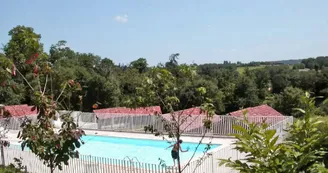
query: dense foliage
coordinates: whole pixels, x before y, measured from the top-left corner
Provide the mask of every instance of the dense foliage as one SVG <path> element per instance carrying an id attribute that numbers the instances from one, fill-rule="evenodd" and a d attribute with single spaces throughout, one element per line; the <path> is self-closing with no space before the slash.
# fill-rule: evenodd
<path id="1" fill-rule="evenodd" d="M 328 133 L 325 128 L 327 124 L 319 119 L 316 115 L 317 110 L 314 99 L 307 93 L 305 96 L 302 96 L 300 102 L 306 107 L 303 109 L 295 109 L 302 113 L 302 118 L 298 119 L 287 129 L 287 138 L 285 139 L 277 134 L 275 129 L 268 129 L 268 125 L 265 123 L 259 125 L 254 122 L 249 122 L 245 117 L 245 123 L 249 126 L 248 130 L 241 126 L 235 125 L 234 128 L 241 133 L 239 134 L 232 135 L 237 138 L 235 145 L 235 149 L 246 154 L 246 159 L 240 160 L 222 159 L 220 163 L 233 168 L 233 169 L 238 170 L 242 173 L 246 173 L 250 172 L 255 173 L 265 172 L 270 173 L 296 173 L 319 172 L 328 172 L 327 156 L 328 152 Z M 283 141 L 277 141 L 281 139 Z"/>
<path id="2" fill-rule="evenodd" d="M 33 77 L 40 67 L 29 64 L 28 60 L 32 56 L 38 55 L 37 61 L 47 64 L 52 70 L 50 85 L 53 94 L 59 94 L 61 90 L 61 84 L 71 79 L 80 83 L 83 91 L 83 111 L 91 111 L 94 103 L 98 102 L 100 107 L 131 106 L 135 103 L 137 88 L 142 86 L 145 78 L 153 75 L 155 70 L 168 71 L 177 81 L 177 86 L 174 91 L 181 103 L 177 110 L 201 105 L 201 101 L 195 92 L 195 88 L 202 87 L 206 89 L 207 97 L 211 99 L 216 108 L 216 114 L 223 114 L 237 110 L 243 107 L 255 106 L 264 103 L 268 103 L 284 114 L 291 115 L 290 105 L 297 106 L 297 101 L 300 96 L 298 93 L 304 90 L 312 92 L 316 95 L 328 96 L 328 57 L 311 58 L 303 60 L 301 64 L 297 64 L 293 66 L 275 62 L 252 62 L 248 64 L 226 62 L 222 64 L 208 64 L 196 65 L 179 64 L 179 53 L 175 53 L 168 57 L 168 61 L 163 64 L 159 64 L 154 67 L 150 67 L 145 58 L 139 58 L 127 65 L 116 64 L 109 58 L 97 56 L 91 53 L 80 53 L 66 46 L 66 41 L 61 41 L 51 46 L 49 52 L 44 52 L 43 45 L 40 41 L 41 35 L 34 32 L 33 28 L 22 26 L 18 26 L 9 31 L 10 41 L 4 45 L 3 51 L 0 55 L 0 63 L 4 68 L 0 68 L 0 103 L 9 104 L 32 103 L 33 93 L 27 90 L 28 86 L 19 75 L 12 79 L 7 71 L 11 71 L 17 68 L 29 80 L 34 81 L 30 85 L 38 85 L 37 80 Z M 68 103 L 67 107 L 74 110 L 80 110 L 78 95 L 74 94 L 63 97 Z M 328 113 L 327 104 L 319 104 L 324 101 L 319 99 L 317 103 L 323 112 Z M 149 100 L 148 105 L 162 105 L 158 100 Z M 8 59 L 12 60 L 18 65 L 8 68 Z M 303 66 L 314 70 L 302 71 Z"/>
<path id="3" fill-rule="evenodd" d="M 57 80 L 57 73 L 55 65 L 50 62 L 47 54 L 43 52 L 42 44 L 40 42 L 40 35 L 34 33 L 32 28 L 28 28 L 23 26 L 18 26 L 9 32 L 11 39 L 7 45 L 5 45 L 4 50 L 5 55 L 1 55 L 1 84 L 2 82 L 1 92 L 4 96 L 0 99 L 6 103 L 20 103 L 24 101 L 33 105 L 32 111 L 36 110 L 38 114 L 37 119 L 33 121 L 26 117 L 21 124 L 22 129 L 16 137 L 21 139 L 21 146 L 23 151 L 27 147 L 36 155 L 50 168 L 50 172 L 54 172 L 56 168 L 62 169 L 63 164 L 68 165 L 68 159 L 80 156 L 75 149 L 80 147 L 82 143 L 80 139 L 84 132 L 78 128 L 73 119 L 68 113 L 60 116 L 62 123 L 61 127 L 54 128 L 53 121 L 60 117 L 56 113 L 56 109 L 64 109 L 69 110 L 70 106 L 74 99 L 78 98 L 80 100 L 75 100 L 75 106 L 82 105 L 82 88 L 80 84 L 71 79 Z"/>

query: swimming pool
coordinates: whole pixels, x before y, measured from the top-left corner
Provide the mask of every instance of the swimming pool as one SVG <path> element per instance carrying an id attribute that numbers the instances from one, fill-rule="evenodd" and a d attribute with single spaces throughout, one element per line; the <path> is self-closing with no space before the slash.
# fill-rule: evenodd
<path id="1" fill-rule="evenodd" d="M 78 149 L 80 154 L 108 158 L 112 158 L 124 160 L 126 157 L 133 158 L 137 158 L 141 162 L 148 163 L 159 164 L 159 158 L 165 161 L 166 165 L 173 165 L 173 161 L 171 157 L 171 149 L 164 150 L 171 144 L 166 141 L 162 140 L 137 139 L 131 138 L 114 137 L 106 136 L 83 136 L 83 139 L 86 143 Z M 183 142 L 182 147 L 183 151 L 189 148 L 189 152 L 180 153 L 181 162 L 187 161 L 193 154 L 198 144 L 196 143 Z M 198 148 L 195 155 L 196 157 L 202 155 L 204 150 L 207 146 L 207 144 L 201 144 Z M 221 145 L 218 144 L 211 145 L 211 149 L 215 148 Z"/>

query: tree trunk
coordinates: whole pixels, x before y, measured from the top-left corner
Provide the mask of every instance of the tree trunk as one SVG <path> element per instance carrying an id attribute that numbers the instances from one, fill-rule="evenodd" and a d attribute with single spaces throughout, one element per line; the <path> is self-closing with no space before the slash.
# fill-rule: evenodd
<path id="1" fill-rule="evenodd" d="M 180 147 L 181 147 L 179 143 L 178 156 L 177 163 L 178 161 L 177 165 L 178 163 L 178 172 L 181 173 L 182 173 L 180 161 Z M 179 130 L 178 129 L 177 142 L 179 142 L 180 138 Z"/>
<path id="2" fill-rule="evenodd" d="M 0 148 L 1 152 L 0 150 L 1 154 L 1 160 L 2 166 L 5 166 L 5 162 L 4 151 L 3 141 L 0 141 Z"/>
<path id="3" fill-rule="evenodd" d="M 178 160 L 178 169 L 179 173 L 182 173 L 181 169 L 180 158 L 180 151 L 178 150 L 179 155 L 178 153 L 179 156 L 177 160 Z"/>
<path id="4" fill-rule="evenodd" d="M 54 173 L 55 169 L 55 167 L 54 169 L 52 165 L 50 168 L 50 173 Z"/>
<path id="5" fill-rule="evenodd" d="M 50 158 L 50 173 L 54 173 L 55 168 L 54 167 L 53 158 Z"/>

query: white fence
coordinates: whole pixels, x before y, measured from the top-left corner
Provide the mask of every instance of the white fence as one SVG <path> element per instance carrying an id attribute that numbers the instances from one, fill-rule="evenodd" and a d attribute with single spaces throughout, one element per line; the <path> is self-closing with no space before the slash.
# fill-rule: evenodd
<path id="1" fill-rule="evenodd" d="M 151 126 L 155 129 L 159 131 L 164 131 L 164 125 L 163 121 L 167 121 L 167 119 L 164 120 L 162 116 L 146 115 L 137 115 L 107 114 L 103 114 L 99 117 L 92 113 L 80 113 L 79 116 L 79 126 L 84 129 L 101 130 L 117 131 L 134 132 L 143 132 L 145 126 Z M 248 127 L 244 123 L 239 120 L 243 119 L 241 117 L 237 117 L 221 115 L 215 115 L 213 119 L 211 125 L 211 129 L 206 132 L 210 135 L 222 136 L 226 136 L 232 133 L 237 133 L 232 127 L 234 124 L 238 124 L 246 128 Z M 185 122 L 179 122 L 180 130 L 184 131 L 184 134 L 193 135 L 202 135 L 205 131 L 203 124 L 204 116 L 198 115 L 192 115 L 194 116 L 187 117 Z M 254 117 L 248 117 L 248 121 L 260 123 L 266 121 L 270 125 L 276 124 L 279 122 L 289 118 L 288 116 L 258 116 Z"/>
<path id="2" fill-rule="evenodd" d="M 103 118 L 97 118 L 94 113 L 74 112 L 70 114 L 78 124 L 80 128 L 87 130 L 98 130 L 113 131 L 136 132 L 144 132 L 144 127 L 149 125 L 158 131 L 165 132 L 164 125 L 169 121 L 165 120 L 161 117 L 152 115 L 130 115 L 112 114 L 104 116 L 100 116 Z M 234 123 L 247 128 L 247 125 L 240 121 L 243 118 L 239 117 L 215 115 L 211 123 L 211 129 L 206 131 L 207 135 L 214 136 L 227 136 L 233 133 L 238 133 L 233 128 Z M 184 122 L 179 123 L 180 129 L 186 135 L 194 135 L 198 136 L 204 134 L 205 130 L 203 123 L 204 117 L 200 116 L 192 116 L 186 118 L 189 119 Z M 292 118 L 288 116 L 255 116 L 253 117 L 248 117 L 248 121 L 259 123 L 266 121 L 270 126 L 275 125 L 280 122 L 287 122 Z M 20 129 L 22 118 L 11 118 L 8 127 L 10 129 L 16 130 Z M 29 117 L 36 121 L 36 116 Z M 279 128 L 277 125 L 271 128 Z M 277 129 L 280 131 L 282 129 Z M 164 120 L 166 123 L 163 123 Z"/>
<path id="3" fill-rule="evenodd" d="M 127 160 L 123 160 L 85 156 L 81 155 L 79 159 L 70 159 L 69 166 L 64 166 L 63 171 L 56 170 L 56 173 L 170 173 L 175 173 L 176 171 L 157 164 L 141 163 Z M 219 167 L 219 159 L 225 159 L 229 158 L 241 160 L 245 158 L 246 153 L 241 153 L 234 149 L 233 145 L 223 148 L 211 153 L 209 153 L 202 159 L 193 159 L 183 172 L 186 173 L 222 173 L 237 172 L 227 167 L 223 166 Z M 38 173 L 43 173 L 50 172 L 49 168 L 43 165 L 43 163 L 32 153 L 28 151 L 21 151 L 19 147 L 11 146 L 11 148 L 5 148 L 5 162 L 7 165 L 14 162 L 14 158 L 22 158 L 23 165 L 27 167 L 27 172 Z M 293 122 L 293 117 L 249 117 L 249 121 L 257 122 L 261 122 L 265 119 L 270 124 L 269 129 L 277 129 L 277 135 L 281 136 L 280 142 L 284 137 L 285 130 L 288 126 L 287 125 Z M 226 135 L 230 133 L 236 133 L 232 128 L 232 124 L 246 125 L 236 119 L 237 118 L 226 116 L 219 116 L 219 121 L 213 122 L 212 126 L 211 133 L 219 135 Z M 9 127 L 13 129 L 19 129 L 19 123 L 18 119 L 11 119 Z M 117 122 L 109 117 L 106 121 L 114 122 L 114 124 L 120 124 L 120 120 L 124 124 L 130 124 L 120 117 Z M 139 124 L 134 122 L 138 121 L 133 121 L 132 125 L 134 126 L 143 124 L 148 125 L 149 121 L 142 121 L 142 117 Z M 191 133 L 196 134 L 202 132 L 201 128 L 198 130 L 192 129 Z M 80 123 L 89 119 L 78 117 Z M 197 125 L 198 118 L 191 122 Z M 90 120 L 91 122 L 92 116 L 88 116 Z M 130 128 L 134 130 L 138 128 Z"/>
<path id="4" fill-rule="evenodd" d="M 69 166 L 63 166 L 63 170 L 56 169 L 55 173 L 165 173 L 172 172 L 170 173 L 177 172 L 170 168 L 155 164 L 143 163 L 126 160 L 113 159 L 97 157 L 81 155 L 79 159 L 69 159 Z M 50 168 L 44 165 L 42 161 L 35 156 L 32 152 L 28 151 L 22 151 L 17 147 L 11 147 L 9 148 L 5 148 L 5 164 L 8 165 L 14 162 L 14 158 L 22 158 L 22 165 L 27 167 L 27 172 L 32 173 L 45 173 L 50 172 Z"/>
<path id="5" fill-rule="evenodd" d="M 177 171 L 167 167 L 162 166 L 158 164 L 141 163 L 136 161 L 104 158 L 89 156 L 81 155 L 79 159 L 69 159 L 69 166 L 64 166 L 62 171 L 56 170 L 55 173 L 176 173 Z M 230 158 L 234 160 L 240 160 L 244 159 L 246 155 L 245 153 L 241 153 L 234 149 L 234 145 L 231 145 L 226 147 L 210 153 L 207 153 L 206 156 L 201 159 L 195 157 L 189 164 L 183 172 L 184 173 L 232 173 L 239 172 L 227 167 L 223 166 L 219 167 L 219 159 L 225 159 Z M 44 165 L 34 154 L 29 151 L 21 151 L 19 146 L 12 146 L 9 148 L 5 148 L 5 162 L 7 165 L 13 162 L 14 158 L 22 158 L 23 165 L 27 167 L 27 171 L 33 173 L 43 173 L 50 172 L 49 168 Z M 287 125 L 293 121 L 293 117 L 289 117 L 278 123 L 274 124 L 269 127 L 271 129 L 277 129 L 277 135 L 281 135 L 281 138 L 284 138 L 284 129 L 288 127 Z"/>
<path id="6" fill-rule="evenodd" d="M 235 149 L 234 150 L 235 145 L 231 145 L 212 153 L 208 153 L 207 157 L 203 159 L 195 160 L 186 168 L 185 172 L 188 173 L 234 173 L 239 172 L 228 167 L 222 166 L 219 167 L 219 159 L 226 159 L 230 158 L 233 160 L 241 160 L 245 159 L 247 154 L 245 153 L 241 153 Z M 267 128 L 270 129 L 276 129 L 276 135 L 280 136 L 278 141 L 276 142 L 278 143 L 282 142 L 282 141 L 286 136 L 286 131 L 285 131 L 293 122 L 293 117 L 287 117 L 281 121 L 274 124 L 270 124 L 272 125 Z"/>
<path id="7" fill-rule="evenodd" d="M 55 173 L 176 173 L 178 172 L 176 168 L 167 167 L 156 164 L 142 163 L 134 161 L 124 160 L 87 156 L 81 155 L 79 159 L 69 159 L 69 166 L 63 166 L 63 170 L 56 169 Z M 223 166 L 219 167 L 219 158 L 223 158 L 242 159 L 244 158 L 244 154 L 240 154 L 238 151 L 234 150 L 232 146 L 229 146 L 218 151 L 206 157 L 201 161 L 197 160 L 193 161 L 184 169 L 183 173 L 225 173 L 236 172 L 229 168 Z M 37 158 L 34 154 L 28 151 L 21 151 L 20 149 L 13 147 L 15 148 L 5 148 L 5 164 L 8 165 L 14 162 L 14 158 L 22 158 L 22 165 L 27 167 L 27 172 L 32 173 L 45 173 L 50 172 L 50 168 L 44 165 L 42 161 Z"/>

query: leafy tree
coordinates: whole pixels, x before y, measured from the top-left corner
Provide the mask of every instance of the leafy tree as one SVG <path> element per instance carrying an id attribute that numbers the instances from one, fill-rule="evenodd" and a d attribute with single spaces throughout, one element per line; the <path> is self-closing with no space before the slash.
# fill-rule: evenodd
<path id="1" fill-rule="evenodd" d="M 130 68 L 123 71 L 118 71 L 117 74 L 117 78 L 119 82 L 119 88 L 121 92 L 120 101 L 121 105 L 126 106 L 128 106 L 135 105 L 136 101 L 135 99 L 136 97 L 137 88 L 141 86 L 144 76 L 144 74 L 140 74 L 137 69 L 132 69 Z"/>
<path id="2" fill-rule="evenodd" d="M 103 107 L 107 108 L 108 107 L 114 107 L 119 106 L 120 93 L 119 84 L 115 78 L 109 78 L 107 79 L 101 76 L 97 75 L 94 78 L 90 79 L 87 83 L 88 88 L 87 86 L 85 97 L 84 106 L 88 111 L 92 110 L 92 105 L 97 102 L 101 103 Z"/>
<path id="3" fill-rule="evenodd" d="M 319 108 L 318 106 L 321 115 L 328 115 L 328 99 L 326 98 L 319 106 Z"/>
<path id="4" fill-rule="evenodd" d="M 300 100 L 302 95 L 304 92 L 304 91 L 298 88 L 290 87 L 288 87 L 284 89 L 284 91 L 280 94 L 275 94 L 272 98 L 268 98 L 266 101 L 266 103 L 267 103 L 275 109 L 284 114 L 284 115 L 300 116 L 300 114 L 299 113 L 294 111 L 293 108 L 298 107 L 303 108 L 303 106 L 301 100 Z"/>
<path id="5" fill-rule="evenodd" d="M 71 59 L 75 57 L 75 52 L 68 47 L 66 45 L 67 42 L 63 40 L 59 41 L 58 42 L 58 43 L 54 45 L 51 45 L 50 49 L 49 60 L 52 64 L 56 63 L 58 60 L 63 59 Z"/>
<path id="6" fill-rule="evenodd" d="M 255 106 L 259 104 L 258 92 L 255 84 L 253 80 L 247 77 L 243 76 L 244 77 L 241 77 L 236 86 L 235 93 L 236 100 L 236 104 L 240 107 L 248 107 Z"/>
<path id="7" fill-rule="evenodd" d="M 311 72 L 300 72 L 300 86 L 298 86 L 304 90 L 311 91 L 311 92 L 315 92 L 315 86 L 317 82 L 318 78 L 317 77 L 317 73 L 313 71 L 309 71 Z"/>
<path id="8" fill-rule="evenodd" d="M 293 65 L 293 69 L 304 69 L 305 68 L 305 64 L 301 63 Z"/>
<path id="9" fill-rule="evenodd" d="M 138 69 L 139 73 L 142 73 L 146 71 L 148 64 L 146 59 L 144 58 L 140 58 L 136 60 L 131 62 L 130 65 L 132 68 Z"/>
<path id="10" fill-rule="evenodd" d="M 157 114 L 158 118 L 163 121 L 164 127 L 164 132 L 162 132 L 158 129 L 153 129 L 153 126 L 150 125 L 145 127 L 145 130 L 153 132 L 156 136 L 161 135 L 167 134 L 176 141 L 179 141 L 185 129 L 181 127 L 185 123 L 193 123 L 194 120 L 188 121 L 187 119 L 191 118 L 191 115 L 183 113 L 183 112 L 176 113 L 175 110 L 180 107 L 184 107 L 177 96 L 176 90 L 177 86 L 176 79 L 169 71 L 161 68 L 155 68 L 150 71 L 149 75 L 145 78 L 141 86 L 137 90 L 137 104 L 144 106 L 155 103 L 160 103 L 163 109 L 170 114 L 172 121 L 166 121 L 163 115 Z M 206 98 L 206 88 L 202 87 L 195 89 L 202 98 L 200 105 L 194 105 L 197 106 L 201 106 L 201 109 L 207 114 L 203 121 L 205 129 L 210 129 L 211 124 L 211 120 L 214 114 L 215 109 L 210 99 Z M 180 158 L 178 156 L 178 172 L 182 173 L 188 165 L 192 158 L 191 157 L 186 166 L 182 167 L 180 162 Z M 204 138 L 206 133 L 204 133 L 198 145 L 199 146 Z M 196 147 L 195 153 L 198 147 Z"/>
<path id="11" fill-rule="evenodd" d="M 326 67 L 324 67 L 319 74 L 318 72 L 317 74 L 317 78 L 318 80 L 316 81 L 315 88 L 316 95 L 321 95 L 327 97 L 328 95 L 328 68 Z"/>
<path id="12" fill-rule="evenodd" d="M 311 66 L 314 70 L 304 72 L 291 69 L 291 66 L 278 62 L 261 62 L 237 63 L 226 61 L 224 63 L 198 64 L 187 65 L 178 63 L 179 53 L 175 53 L 170 56 L 168 62 L 161 64 L 154 68 L 148 67 L 146 58 L 139 58 L 128 65 L 120 64 L 116 65 L 112 60 L 89 53 L 78 53 L 68 47 L 66 41 L 61 40 L 50 47 L 49 55 L 43 51 L 43 45 L 40 41 L 41 35 L 34 32 L 34 28 L 23 26 L 17 26 L 9 32 L 11 39 L 4 47 L 4 52 L 0 54 L 0 102 L 6 104 L 31 104 L 34 94 L 20 74 L 11 73 L 18 69 L 33 88 L 38 87 L 39 78 L 44 82 L 46 77 L 36 76 L 41 67 L 30 61 L 35 61 L 39 64 L 48 65 L 53 71 L 49 77 L 48 86 L 51 90 L 51 95 L 59 95 L 62 89 L 61 85 L 71 79 L 81 84 L 82 89 L 85 94 L 82 98 L 83 102 L 83 111 L 90 111 L 94 101 L 100 101 L 104 107 L 123 106 L 135 105 L 137 89 L 142 83 L 144 76 L 151 76 L 155 69 L 159 69 L 170 72 L 176 86 L 170 89 L 180 101 L 178 109 L 199 105 L 200 97 L 194 87 L 203 87 L 207 90 L 206 97 L 210 98 L 215 106 L 217 113 L 226 113 L 237 110 L 241 107 L 255 106 L 268 99 L 278 103 L 284 95 L 284 90 L 289 87 L 298 88 L 312 92 L 316 95 L 328 96 L 328 56 L 304 59 L 300 65 Z M 62 101 L 66 102 L 69 109 L 80 110 L 78 94 L 62 94 Z M 294 114 L 289 108 L 276 105 L 278 109 L 289 114 Z M 298 105 L 298 99 L 290 99 L 287 105 Z M 237 71 L 237 67 L 246 68 L 245 73 L 241 74 Z M 17 66 L 9 66 L 6 61 L 14 61 Z M 148 104 L 163 104 L 156 100 Z M 317 99 L 318 106 L 323 100 Z M 261 68 L 250 68 L 260 66 Z"/>
<path id="13" fill-rule="evenodd" d="M 80 84 L 70 80 L 61 85 L 62 88 L 60 93 L 56 95 L 51 90 L 49 84 L 49 79 L 53 74 L 54 72 L 47 61 L 43 57 L 33 56 L 29 58 L 27 55 L 36 53 L 32 51 L 41 51 L 42 46 L 39 43 L 39 36 L 33 33 L 33 29 L 19 26 L 13 29 L 10 33 L 12 37 L 10 41 L 5 47 L 5 52 L 8 57 L 5 64 L 1 64 L 5 69 L 13 67 L 21 67 L 26 73 L 22 73 L 19 68 L 6 71 L 13 76 L 11 79 L 18 83 L 21 81 L 29 88 L 30 98 L 31 103 L 34 105 L 33 110 L 37 110 L 38 114 L 36 123 L 27 118 L 24 121 L 22 125 L 22 131 L 20 131 L 17 137 L 21 139 L 22 141 L 21 145 L 23 150 L 26 146 L 27 147 L 42 160 L 50 168 L 50 172 L 54 172 L 56 168 L 62 169 L 62 164 L 68 165 L 68 161 L 70 157 L 78 157 L 78 153 L 75 149 L 81 146 L 80 138 L 84 133 L 82 130 L 78 129 L 72 118 L 69 114 L 63 115 L 60 117 L 63 121 L 62 127 L 58 132 L 55 130 L 52 122 L 58 118 L 56 115 L 56 109 L 65 105 L 63 101 L 60 100 L 63 95 L 70 94 L 81 91 Z M 16 72 L 21 80 L 16 79 Z M 33 72 L 26 71 L 33 68 Z"/>
<path id="14" fill-rule="evenodd" d="M 254 81 L 258 89 L 258 96 L 260 100 L 264 100 L 269 94 L 270 92 L 269 88 L 270 90 L 271 85 L 269 72 L 265 69 L 255 69 L 254 71 L 253 69 L 254 77 Z"/>
<path id="15" fill-rule="evenodd" d="M 0 59 L 2 68 L 9 72 L 9 79 L 8 77 L 8 73 L 2 73 L 3 75 L 7 74 L 7 79 L 2 85 L 3 87 L 1 92 L 4 98 L 9 97 L 5 103 L 10 103 L 8 104 L 23 102 L 30 102 L 30 97 L 31 93 L 26 90 L 28 86 L 24 82 L 25 79 L 20 75 L 16 74 L 16 72 L 20 73 L 24 76 L 29 76 L 30 79 L 35 81 L 32 75 L 38 73 L 38 66 L 30 65 L 35 61 L 40 62 L 38 63 L 43 64 L 46 62 L 47 56 L 43 51 L 43 46 L 40 42 L 41 35 L 34 33 L 33 28 L 22 26 L 18 26 L 9 31 L 9 35 L 11 38 L 7 44 L 3 47 L 4 53 Z M 15 71 L 17 69 L 20 71 Z"/>
<path id="16" fill-rule="evenodd" d="M 79 65 L 93 71 L 95 70 L 94 68 L 98 66 L 99 66 L 100 62 L 101 62 L 101 60 L 100 56 L 94 55 L 90 53 L 86 54 L 88 53 L 76 53 L 76 58 Z"/>
<path id="17" fill-rule="evenodd" d="M 224 94 L 220 91 L 219 91 L 214 82 L 207 80 L 199 79 L 192 82 L 188 82 L 182 86 L 181 85 L 181 89 L 179 89 L 179 94 L 177 95 L 180 101 L 180 106 L 185 106 L 177 108 L 180 110 L 190 108 L 195 106 L 196 105 L 201 105 L 203 101 L 203 97 L 205 96 L 210 99 L 212 100 L 212 102 L 216 108 L 216 112 L 219 114 L 223 112 L 224 112 L 224 107 L 223 100 Z M 205 92 L 204 96 L 199 94 L 198 88 L 202 88 L 206 89 L 206 94 Z"/>
<path id="18" fill-rule="evenodd" d="M 278 74 L 274 76 L 271 81 L 273 90 L 273 93 L 279 93 L 285 89 L 285 88 L 291 84 L 289 84 L 288 75 L 286 74 Z"/>
<path id="19" fill-rule="evenodd" d="M 27 147 L 36 155 L 50 168 L 50 172 L 54 172 L 57 167 L 62 171 L 62 164 L 68 165 L 69 158 L 76 158 L 79 154 L 75 149 L 80 147 L 81 143 L 80 139 L 84 132 L 78 128 L 70 114 L 65 114 L 60 116 L 63 122 L 61 128 L 57 133 L 52 122 L 58 118 L 56 115 L 56 109 L 64 103 L 58 101 L 67 88 L 71 93 L 75 90 L 80 90 L 80 84 L 71 80 L 64 84 L 61 94 L 55 99 L 53 95 L 47 95 L 49 91 L 47 93 L 47 78 L 42 89 L 40 84 L 39 88 L 31 88 L 34 93 L 33 102 L 34 107 L 31 109 L 36 109 L 38 112 L 37 121 L 33 122 L 27 118 L 24 121 L 22 125 L 23 130 L 18 133 L 18 138 L 22 139 L 21 146 L 23 150 Z M 48 76 L 50 72 L 43 68 L 43 74 Z"/>
<path id="20" fill-rule="evenodd" d="M 171 54 L 169 58 L 169 62 L 167 62 L 165 66 L 167 67 L 172 66 L 177 66 L 178 65 L 178 61 L 176 61 L 180 58 L 178 58 L 180 54 L 178 53 L 173 53 L 175 54 Z"/>
<path id="21" fill-rule="evenodd" d="M 30 27 L 20 26 L 18 26 L 9 31 L 9 36 L 11 36 L 11 38 L 9 42 L 5 45 L 3 49 L 6 56 L 14 62 L 17 66 L 20 70 L 20 66 L 25 64 L 24 62 L 29 59 L 37 53 L 43 53 L 43 44 L 40 43 L 41 35 L 34 33 L 34 29 Z"/>
<path id="22" fill-rule="evenodd" d="M 25 85 L 19 83 L 12 79 L 12 69 L 10 68 L 11 64 L 10 60 L 3 55 L 0 55 L 0 103 L 7 104 L 17 104 L 22 103 L 25 99 Z"/>
<path id="23" fill-rule="evenodd" d="M 115 71 L 115 66 L 114 62 L 111 59 L 105 58 L 101 60 L 99 67 L 99 74 L 100 74 L 105 77 L 107 78 L 108 77 Z"/>

